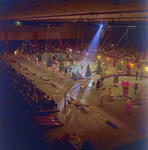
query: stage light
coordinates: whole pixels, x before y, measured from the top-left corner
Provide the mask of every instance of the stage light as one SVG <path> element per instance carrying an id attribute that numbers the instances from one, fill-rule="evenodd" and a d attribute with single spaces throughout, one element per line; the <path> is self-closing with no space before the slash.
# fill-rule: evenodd
<path id="1" fill-rule="evenodd" d="M 14 55 L 17 55 L 17 51 L 14 51 Z"/>
<path id="2" fill-rule="evenodd" d="M 145 67 L 145 71 L 148 71 L 148 67 Z"/>
<path id="3" fill-rule="evenodd" d="M 101 56 L 98 55 L 97 57 L 99 60 Z"/>
<path id="4" fill-rule="evenodd" d="M 101 37 L 101 31 L 103 26 L 101 23 L 101 25 L 97 32 L 89 44 L 88 49 L 89 54 L 92 55 L 94 54 L 95 50 L 96 50 L 99 43 L 100 35 Z"/>
<path id="5" fill-rule="evenodd" d="M 16 25 L 19 26 L 21 25 L 21 22 L 20 21 L 16 21 Z"/>
<path id="6" fill-rule="evenodd" d="M 133 63 L 129 63 L 130 67 L 133 68 L 134 66 L 134 64 Z"/>
<path id="7" fill-rule="evenodd" d="M 111 59 L 110 58 L 106 58 L 107 61 Z"/>

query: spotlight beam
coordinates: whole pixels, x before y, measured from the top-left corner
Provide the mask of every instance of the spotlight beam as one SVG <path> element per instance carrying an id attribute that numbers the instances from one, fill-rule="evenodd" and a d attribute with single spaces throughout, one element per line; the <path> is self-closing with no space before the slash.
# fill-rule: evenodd
<path id="1" fill-rule="evenodd" d="M 103 25 L 101 25 L 97 32 L 91 41 L 88 47 L 88 53 L 90 53 L 91 57 L 94 53 L 96 48 L 97 48 L 99 41 L 101 33 L 101 32 Z"/>

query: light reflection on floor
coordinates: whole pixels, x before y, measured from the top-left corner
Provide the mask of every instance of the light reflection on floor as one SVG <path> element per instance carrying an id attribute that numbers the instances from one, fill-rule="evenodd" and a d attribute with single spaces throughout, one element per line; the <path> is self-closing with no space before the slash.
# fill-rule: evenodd
<path id="1" fill-rule="evenodd" d="M 77 102 L 79 102 L 85 104 L 87 103 L 88 104 L 85 99 L 84 100 L 82 95 L 82 98 L 81 99 L 77 97 L 78 93 L 80 92 L 79 81 L 78 82 L 74 82 L 76 83 L 71 87 L 71 91 L 73 88 L 74 90 L 66 94 L 68 95 L 65 96 L 69 97 L 71 96 L 77 100 Z M 65 98 L 61 98 L 63 99 L 59 102 L 58 107 L 58 109 L 61 111 L 58 113 L 58 117 L 62 119 L 60 120 L 64 123 L 66 120 L 67 117 L 68 119 L 68 116 L 71 111 L 71 109 L 66 110 L 66 112 L 64 112 L 64 102 Z M 92 77 L 89 81 L 89 86 L 85 89 L 86 90 L 82 92 L 84 92 L 83 95 L 87 94 L 88 94 L 88 91 L 90 91 L 90 88 L 92 85 L 93 78 Z M 69 124 L 71 123 L 74 118 L 72 117 L 74 117 L 74 113 L 72 113 L 72 115 L 70 119 Z M 66 105 L 68 104 L 66 101 Z"/>

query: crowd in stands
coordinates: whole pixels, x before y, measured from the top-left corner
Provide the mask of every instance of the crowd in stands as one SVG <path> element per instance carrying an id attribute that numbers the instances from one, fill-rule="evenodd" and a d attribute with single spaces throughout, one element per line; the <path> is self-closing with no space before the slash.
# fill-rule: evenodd
<path id="1" fill-rule="evenodd" d="M 43 92 L 36 86 L 28 80 L 27 79 L 26 77 L 22 75 L 14 69 L 8 64 L 4 62 L 3 61 L 3 66 L 0 68 L 3 70 L 4 76 L 2 76 L 2 80 L 9 83 L 10 84 L 5 84 L 6 88 L 2 89 L 3 92 L 6 91 L 6 98 L 10 101 L 14 103 L 20 103 L 22 104 L 24 109 L 29 111 L 33 111 L 41 109 L 39 108 L 46 109 L 57 109 L 57 104 L 55 104 L 54 100 L 47 95 Z M 5 90 L 6 89 L 8 90 Z"/>
<path id="2" fill-rule="evenodd" d="M 1 118 L 0 116 L 1 122 L 0 128 L 1 132 L 1 142 L 0 144 L 1 150 L 10 150 L 16 150 L 25 149 L 29 150 L 36 149 L 36 150 L 41 149 L 47 149 L 47 143 L 46 141 L 41 139 L 42 132 L 41 130 L 36 124 L 33 119 L 32 113 L 41 109 L 57 109 L 57 104 L 55 104 L 54 100 L 49 97 L 26 78 L 15 70 L 11 65 L 5 62 L 0 59 L 0 103 L 1 103 L 0 107 L 1 113 L 0 112 Z M 34 130 L 37 129 L 36 131 Z"/>
<path id="3" fill-rule="evenodd" d="M 126 61 L 128 63 L 135 63 L 137 65 L 138 69 L 142 68 L 143 66 L 148 64 L 148 53 L 144 51 L 140 51 L 132 49 L 115 49 L 108 51 L 110 50 L 104 49 L 103 48 L 98 50 L 98 54 L 104 56 L 104 60 L 107 57 L 112 58 L 110 59 L 115 61 L 115 62 L 119 60 Z"/>
<path id="4" fill-rule="evenodd" d="M 126 48 L 128 49 L 123 49 L 119 48 L 113 49 L 113 48 L 110 50 L 105 47 L 106 48 L 99 49 L 98 51 L 99 53 L 104 55 L 105 56 L 111 57 L 117 59 L 127 58 L 128 60 L 138 63 L 141 61 L 144 61 L 142 62 L 146 61 L 146 55 L 144 51 L 139 51 L 134 49 L 130 49 Z"/>

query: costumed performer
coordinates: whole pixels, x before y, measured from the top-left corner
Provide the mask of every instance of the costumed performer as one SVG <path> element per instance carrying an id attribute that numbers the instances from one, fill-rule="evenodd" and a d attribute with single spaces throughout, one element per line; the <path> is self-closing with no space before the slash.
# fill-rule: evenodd
<path id="1" fill-rule="evenodd" d="M 40 64 L 38 62 L 38 58 L 36 58 L 36 63 L 39 68 Z"/>
<path id="2" fill-rule="evenodd" d="M 127 99 L 126 106 L 126 113 L 129 114 L 131 107 L 131 103 L 130 99 Z"/>
<path id="3" fill-rule="evenodd" d="M 99 103 L 100 101 L 100 106 L 103 106 L 103 89 L 100 94 Z"/>
<path id="4" fill-rule="evenodd" d="M 47 65 L 45 61 L 43 62 L 44 64 L 44 71 L 47 71 Z"/>
<path id="5" fill-rule="evenodd" d="M 27 60 L 30 61 L 29 55 L 27 55 Z"/>
<path id="6" fill-rule="evenodd" d="M 108 91 L 107 100 L 109 97 L 109 101 L 111 101 L 111 98 L 114 96 L 111 91 L 111 84 Z"/>
<path id="7" fill-rule="evenodd" d="M 71 63 L 68 70 L 69 78 L 73 77 L 72 76 L 72 71 L 73 65 Z"/>
<path id="8" fill-rule="evenodd" d="M 134 86 L 135 94 L 135 96 L 138 89 L 138 86 L 137 81 Z"/>
<path id="9" fill-rule="evenodd" d="M 54 76 L 55 73 L 56 75 L 56 64 L 53 64 L 52 67 L 52 75 Z"/>
<path id="10" fill-rule="evenodd" d="M 96 90 L 99 90 L 100 86 L 100 80 L 99 78 L 96 84 Z"/>
<path id="11" fill-rule="evenodd" d="M 113 85 L 116 86 L 118 86 L 118 80 L 119 76 L 117 72 L 115 72 L 114 77 Z"/>
<path id="12" fill-rule="evenodd" d="M 115 67 L 116 63 L 116 61 L 114 57 L 113 63 L 113 67 Z"/>
<path id="13" fill-rule="evenodd" d="M 61 81 L 62 82 L 64 78 L 62 71 L 61 71 L 59 75 L 59 77 Z"/>

